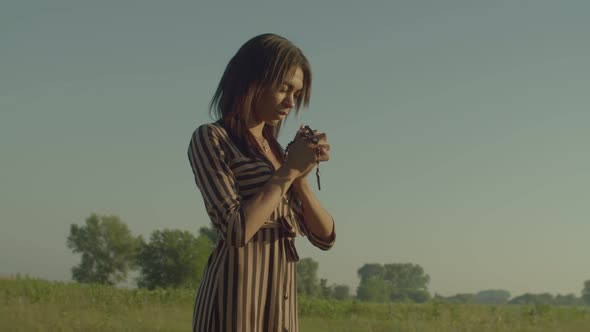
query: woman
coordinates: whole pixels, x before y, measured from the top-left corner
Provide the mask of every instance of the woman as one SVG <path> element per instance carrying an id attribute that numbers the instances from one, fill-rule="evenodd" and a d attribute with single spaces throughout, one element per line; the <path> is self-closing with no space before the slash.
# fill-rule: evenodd
<path id="1" fill-rule="evenodd" d="M 282 122 L 294 107 L 297 113 L 301 105 L 308 106 L 311 92 L 311 71 L 309 63 L 301 51 L 285 38 L 272 34 L 263 34 L 253 38 L 243 45 L 227 66 L 210 105 L 218 117 L 216 122 L 200 126 L 193 134 L 189 147 L 188 154 L 197 185 L 202 194 L 207 212 L 220 238 L 209 259 L 196 296 L 193 319 L 193 331 L 240 331 L 245 332 L 298 331 L 296 291 L 296 262 L 298 258 L 293 239 L 299 234 L 306 236 L 313 245 L 324 250 L 330 249 L 335 241 L 335 228 L 333 219 L 321 205 L 310 189 L 306 176 L 321 162 L 328 160 L 330 147 L 325 134 L 314 131 L 305 136 L 302 127 L 285 152 L 277 141 Z"/>

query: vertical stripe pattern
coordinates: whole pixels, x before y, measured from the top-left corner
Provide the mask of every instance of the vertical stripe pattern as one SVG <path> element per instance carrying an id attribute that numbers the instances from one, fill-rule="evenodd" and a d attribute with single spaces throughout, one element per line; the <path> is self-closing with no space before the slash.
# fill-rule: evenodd
<path id="1" fill-rule="evenodd" d="M 202 195 L 206 210 L 218 234 L 219 240 L 210 256 L 196 295 L 191 329 L 196 332 L 235 331 L 245 332 L 298 331 L 296 287 L 296 264 L 298 257 L 293 241 L 297 235 L 303 235 L 315 246 L 326 251 L 335 244 L 335 231 L 327 242 L 312 234 L 304 223 L 301 203 L 295 191 L 290 189 L 258 232 L 248 241 L 245 237 L 245 219 L 241 203 L 256 195 L 274 173 L 269 162 L 245 156 L 220 122 L 201 125 L 193 133 L 188 150 L 188 156 L 197 185 Z"/>

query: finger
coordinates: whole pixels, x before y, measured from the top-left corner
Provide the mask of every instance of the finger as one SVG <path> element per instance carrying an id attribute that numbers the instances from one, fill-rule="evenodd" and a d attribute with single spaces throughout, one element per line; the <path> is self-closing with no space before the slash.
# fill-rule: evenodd
<path id="1" fill-rule="evenodd" d="M 316 156 L 317 156 L 319 161 L 324 161 L 329 160 L 329 146 L 325 146 L 319 147 L 319 145 L 316 149 Z"/>
<path id="2" fill-rule="evenodd" d="M 330 149 L 330 144 L 324 143 L 318 143 L 318 147 L 322 149 L 322 150 L 329 151 Z"/>
<path id="3" fill-rule="evenodd" d="M 316 157 L 316 161 L 319 162 L 328 161 L 330 159 L 330 155 L 328 153 L 324 153 Z"/>
<path id="4" fill-rule="evenodd" d="M 317 144 L 319 145 L 315 146 L 315 151 L 317 155 L 328 153 L 330 150 L 330 145 L 328 144 Z"/>

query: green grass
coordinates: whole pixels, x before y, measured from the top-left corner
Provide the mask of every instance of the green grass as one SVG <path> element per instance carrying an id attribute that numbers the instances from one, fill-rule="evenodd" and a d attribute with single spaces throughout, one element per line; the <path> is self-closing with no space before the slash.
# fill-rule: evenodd
<path id="1" fill-rule="evenodd" d="M 26 280 L 0 280 L 0 331 L 186 331 L 190 329 L 194 290 L 162 290 L 150 291 L 139 289 L 122 289 L 106 286 Z M 300 332 L 307 332 L 348 332 L 414 331 L 459 332 L 463 331 L 486 332 L 552 331 L 585 332 L 590 331 L 590 310 L 586 307 L 563 307 L 543 305 L 519 306 L 496 306 L 449 304 L 435 301 L 424 304 L 384 304 L 300 298 Z"/>

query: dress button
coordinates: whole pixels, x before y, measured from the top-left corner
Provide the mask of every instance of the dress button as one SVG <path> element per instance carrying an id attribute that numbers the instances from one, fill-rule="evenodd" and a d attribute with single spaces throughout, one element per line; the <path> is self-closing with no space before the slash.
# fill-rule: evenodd
<path id="1" fill-rule="evenodd" d="M 286 301 L 288 298 L 288 294 L 285 293 L 284 298 Z"/>

